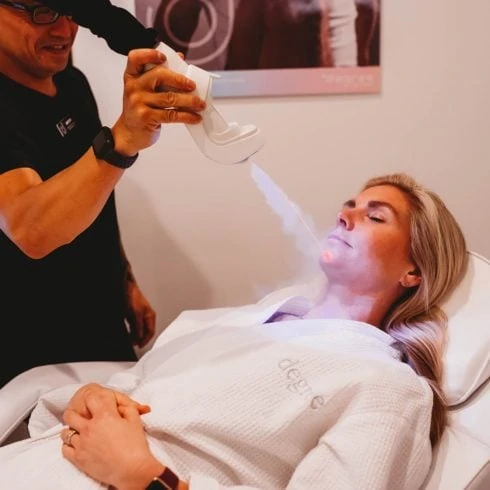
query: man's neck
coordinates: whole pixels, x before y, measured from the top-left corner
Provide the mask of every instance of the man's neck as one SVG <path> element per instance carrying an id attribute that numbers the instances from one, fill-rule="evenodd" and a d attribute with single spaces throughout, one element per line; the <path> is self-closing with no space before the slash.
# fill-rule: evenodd
<path id="1" fill-rule="evenodd" d="M 35 74 L 31 74 L 14 65 L 10 64 L 0 63 L 0 72 L 12 80 L 30 89 L 51 97 L 55 96 L 57 92 L 57 88 L 53 78 L 53 76 L 36 76 Z"/>
<path id="2" fill-rule="evenodd" d="M 17 77 L 7 74 L 7 76 L 16 82 L 28 88 L 41 93 L 50 97 L 54 97 L 57 92 L 57 88 L 52 77 L 48 79 L 37 79 L 30 77 Z"/>

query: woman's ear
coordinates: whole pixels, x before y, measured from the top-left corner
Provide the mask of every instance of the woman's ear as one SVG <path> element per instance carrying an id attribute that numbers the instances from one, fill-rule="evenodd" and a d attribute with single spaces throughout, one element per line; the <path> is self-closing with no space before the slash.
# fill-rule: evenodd
<path id="1" fill-rule="evenodd" d="M 421 277 L 420 272 L 416 269 L 412 269 L 414 270 L 409 271 L 401 278 L 400 283 L 402 287 L 409 288 L 415 287 L 421 284 Z"/>

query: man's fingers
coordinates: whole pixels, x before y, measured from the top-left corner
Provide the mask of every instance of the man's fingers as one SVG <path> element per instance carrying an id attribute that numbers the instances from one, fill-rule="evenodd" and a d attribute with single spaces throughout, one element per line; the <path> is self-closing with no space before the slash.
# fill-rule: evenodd
<path id="1" fill-rule="evenodd" d="M 167 91 L 188 92 L 195 90 L 196 86 L 195 82 L 182 74 L 172 70 L 164 66 L 156 66 L 140 75 L 138 78 L 139 87 L 150 92 L 163 92 Z"/>
<path id="2" fill-rule="evenodd" d="M 202 120 L 201 116 L 193 112 L 182 109 L 154 109 L 146 106 L 142 119 L 144 119 L 147 127 L 159 127 L 161 124 L 170 123 L 198 124 Z"/>
<path id="3" fill-rule="evenodd" d="M 205 109 L 206 103 L 202 99 L 195 95 L 183 93 L 171 92 L 162 92 L 158 93 L 146 93 L 142 100 L 149 106 L 156 109 L 177 108 L 195 112 L 199 112 Z"/>
<path id="4" fill-rule="evenodd" d="M 144 73 L 146 65 L 159 65 L 166 61 L 166 58 L 164 54 L 154 49 L 137 49 L 129 52 L 127 57 L 126 74 L 136 77 Z"/>
<path id="5" fill-rule="evenodd" d="M 191 79 L 162 65 L 166 60 L 165 55 L 157 50 L 149 49 L 139 49 L 131 51 L 128 55 L 126 70 L 126 74 L 134 78 L 138 78 L 143 88 L 152 91 L 162 90 L 166 88 L 172 88 L 181 91 L 193 91 L 196 87 L 195 82 Z"/>
<path id="6" fill-rule="evenodd" d="M 151 340 L 155 333 L 155 313 L 151 312 L 146 314 L 144 318 L 144 327 L 141 337 L 140 335 L 140 340 L 139 347 L 141 348 L 147 345 L 150 340 Z"/>
<path id="7" fill-rule="evenodd" d="M 169 109 L 159 111 L 159 116 L 162 123 L 173 123 L 196 124 L 202 122 L 202 117 L 195 113 L 184 110 L 175 110 Z"/>

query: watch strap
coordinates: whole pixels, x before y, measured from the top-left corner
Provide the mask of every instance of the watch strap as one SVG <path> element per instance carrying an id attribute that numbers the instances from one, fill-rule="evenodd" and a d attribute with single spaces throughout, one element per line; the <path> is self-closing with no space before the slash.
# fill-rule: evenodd
<path id="1" fill-rule="evenodd" d="M 119 153 L 115 149 L 115 144 L 111 129 L 106 126 L 103 126 L 95 137 L 92 142 L 92 147 L 97 158 L 105 161 L 110 164 L 120 168 L 127 169 L 135 162 L 139 155 L 138 153 L 132 156 L 125 156 Z"/>
<path id="2" fill-rule="evenodd" d="M 164 471 L 158 476 L 153 479 L 151 483 L 147 486 L 145 490 L 178 490 L 179 484 L 179 479 L 177 475 L 173 471 L 166 467 Z"/>

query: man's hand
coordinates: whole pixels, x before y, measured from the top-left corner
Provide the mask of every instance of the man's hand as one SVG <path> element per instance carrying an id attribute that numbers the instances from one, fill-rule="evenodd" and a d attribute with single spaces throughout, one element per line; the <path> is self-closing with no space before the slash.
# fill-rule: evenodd
<path id="1" fill-rule="evenodd" d="M 195 90 L 195 82 L 181 74 L 162 66 L 166 59 L 164 54 L 154 49 L 137 49 L 129 52 L 126 70 L 124 76 L 123 112 L 112 129 L 115 141 L 115 150 L 124 155 L 133 155 L 141 150 L 154 144 L 159 138 L 161 124 L 168 123 L 198 124 L 201 120 L 201 116 L 197 114 L 205 108 L 205 102 L 197 96 L 190 93 Z M 145 71 L 146 65 L 156 65 L 151 70 Z"/>
<path id="2" fill-rule="evenodd" d="M 129 327 L 133 344 L 141 348 L 148 344 L 155 333 L 156 325 L 156 314 L 155 312 L 137 284 L 134 280 L 126 280 L 125 284 L 126 306 L 126 317 Z"/>

